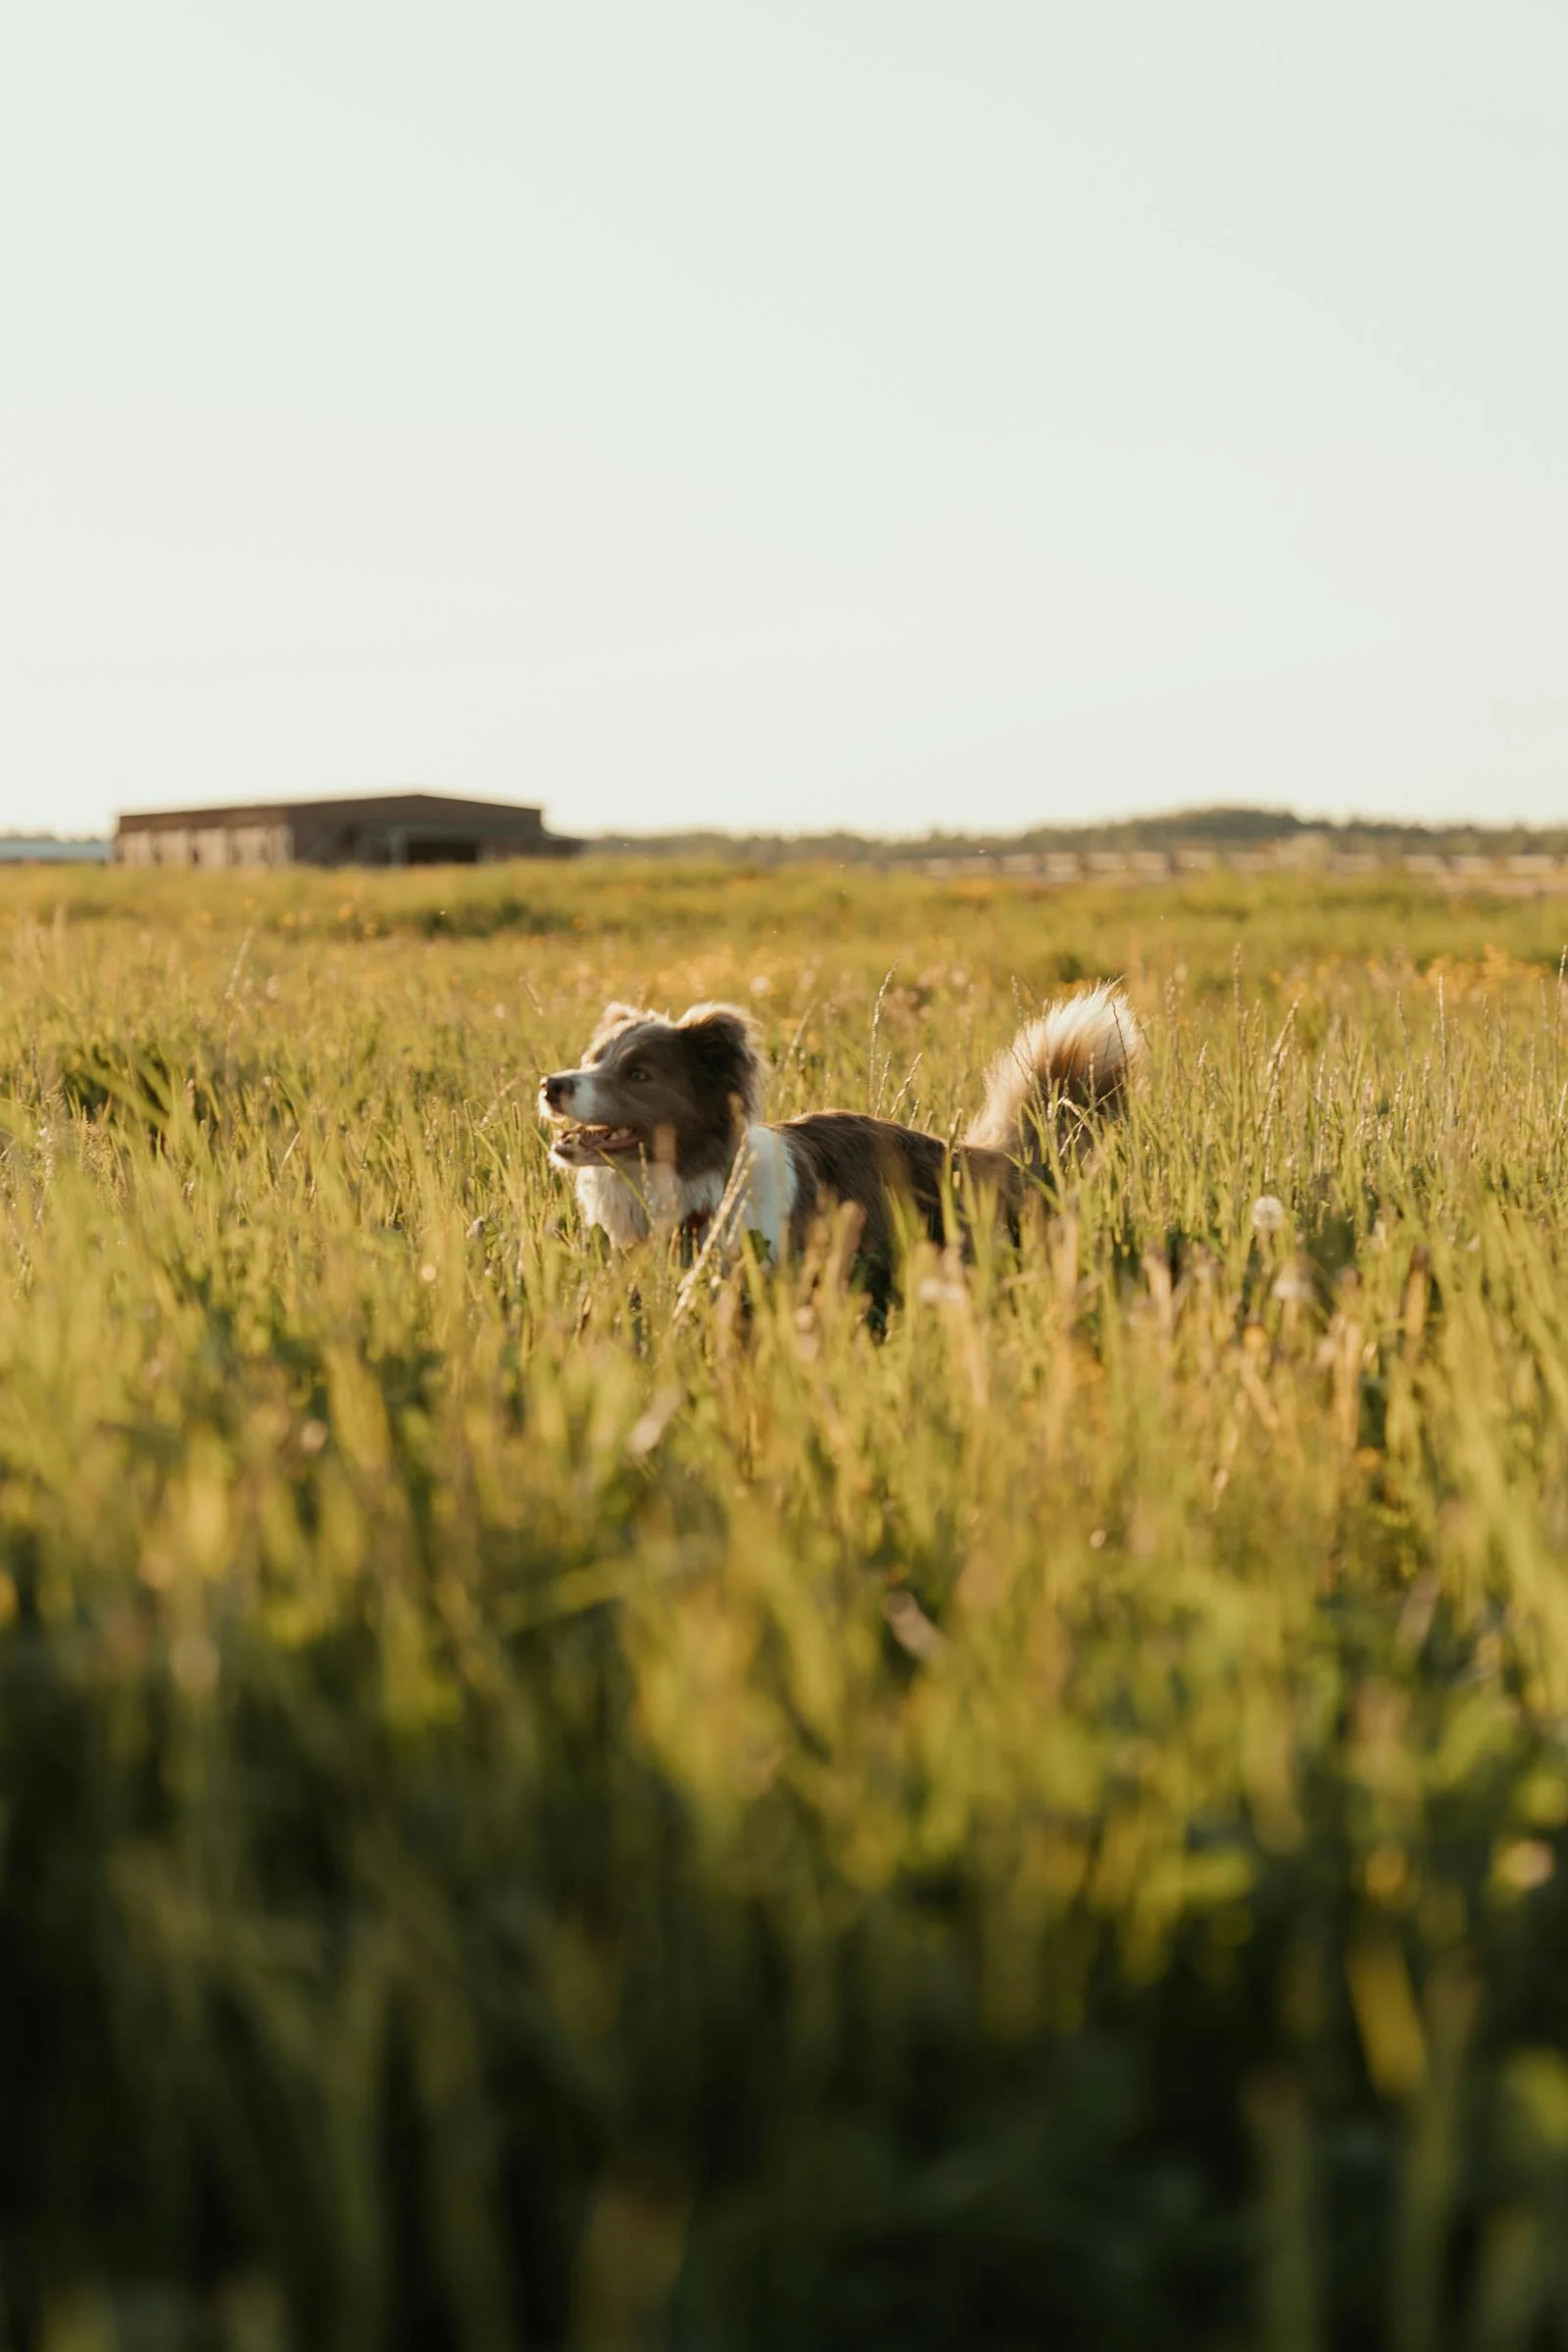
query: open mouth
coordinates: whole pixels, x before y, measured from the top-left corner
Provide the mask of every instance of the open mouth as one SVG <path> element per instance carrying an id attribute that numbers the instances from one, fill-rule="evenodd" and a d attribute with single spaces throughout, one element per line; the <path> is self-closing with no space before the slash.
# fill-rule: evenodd
<path id="1" fill-rule="evenodd" d="M 559 1164 L 571 1165 L 593 1164 L 604 1159 L 632 1154 L 644 1155 L 648 1149 L 646 1137 L 638 1129 L 581 1122 L 566 1122 L 557 1124 L 550 1154 Z"/>

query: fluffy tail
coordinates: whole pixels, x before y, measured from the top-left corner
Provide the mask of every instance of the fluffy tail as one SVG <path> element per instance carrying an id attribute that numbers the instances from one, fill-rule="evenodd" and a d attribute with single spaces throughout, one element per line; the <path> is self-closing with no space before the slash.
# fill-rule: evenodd
<path id="1" fill-rule="evenodd" d="M 964 1137 L 968 1145 L 1003 1152 L 1040 1173 L 1050 1161 L 1052 1137 L 1058 1152 L 1070 1157 L 1087 1146 L 1099 1121 L 1123 1110 L 1134 1070 L 1143 1051 L 1142 1033 L 1126 1000 L 1112 984 L 1102 984 L 1090 992 L 1057 1002 L 1020 1031 L 990 1071 L 984 1107 Z"/>

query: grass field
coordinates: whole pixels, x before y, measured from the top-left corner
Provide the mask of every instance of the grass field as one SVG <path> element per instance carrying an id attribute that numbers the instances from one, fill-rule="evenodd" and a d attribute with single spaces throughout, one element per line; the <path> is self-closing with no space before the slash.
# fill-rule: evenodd
<path id="1" fill-rule="evenodd" d="M 1402 879 L 1340 886 L 1216 878 L 1152 892 L 585 864 L 379 877 L 8 873 L 0 890 L 0 2344 L 58 2352 L 570 2346 L 573 2352 L 959 2352 L 1568 2348 L 1568 1178 L 1563 902 L 1441 899 Z M 574 1059 L 602 1001 L 737 996 L 760 1016 L 774 1062 L 773 1115 L 836 1102 L 953 1129 L 1022 1006 L 1102 973 L 1124 973 L 1152 1047 L 1131 1120 L 1013 1250 L 913 1255 L 884 1337 L 822 1263 L 739 1274 L 685 1304 L 659 1254 L 607 1263 L 547 1162 L 532 1107 L 536 1072 Z"/>

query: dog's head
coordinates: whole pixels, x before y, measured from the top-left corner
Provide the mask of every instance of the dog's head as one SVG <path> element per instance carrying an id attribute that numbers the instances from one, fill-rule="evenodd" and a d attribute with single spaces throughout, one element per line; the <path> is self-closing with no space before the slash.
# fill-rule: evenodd
<path id="1" fill-rule="evenodd" d="M 765 1068 L 753 1020 L 736 1006 L 696 1004 L 677 1020 L 613 1004 L 607 1008 L 578 1067 L 542 1078 L 539 1091 L 541 1110 L 557 1125 L 551 1157 L 564 1168 L 617 1166 L 634 1175 L 639 1163 L 671 1168 L 682 1179 L 728 1167 L 740 1129 L 760 1114 Z"/>

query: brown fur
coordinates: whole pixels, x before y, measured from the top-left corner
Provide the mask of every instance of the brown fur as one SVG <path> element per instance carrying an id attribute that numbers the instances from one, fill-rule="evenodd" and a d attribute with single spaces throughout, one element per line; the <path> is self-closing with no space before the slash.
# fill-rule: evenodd
<path id="1" fill-rule="evenodd" d="M 797 1162 L 798 1190 L 791 1216 L 791 1241 L 800 1249 L 817 1220 L 837 1203 L 852 1204 L 860 1214 L 858 1253 L 881 1262 L 892 1254 L 896 1200 L 904 1203 L 934 1241 L 943 1242 L 951 1213 L 971 1221 L 979 1197 L 989 1193 L 1005 1212 L 1015 1216 L 1027 1182 L 1019 1165 L 1001 1152 L 961 1147 L 952 1150 L 939 1138 L 865 1114 L 832 1111 L 803 1115 L 780 1126 Z"/>

